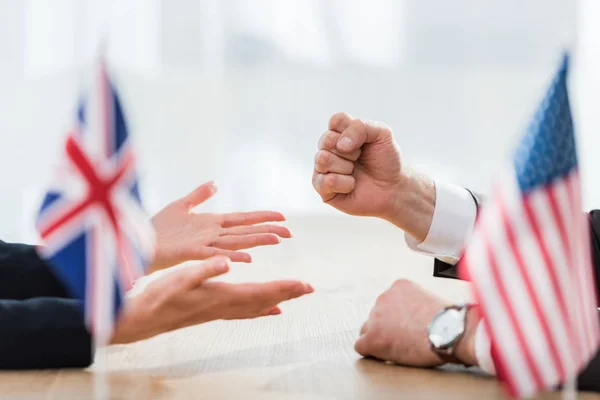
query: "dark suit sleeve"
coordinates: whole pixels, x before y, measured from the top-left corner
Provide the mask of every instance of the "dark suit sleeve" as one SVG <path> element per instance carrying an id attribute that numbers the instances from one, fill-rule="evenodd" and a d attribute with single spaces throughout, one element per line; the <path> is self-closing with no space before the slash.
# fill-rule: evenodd
<path id="1" fill-rule="evenodd" d="M 54 368 L 80 368 L 89 366 L 92 361 L 92 349 L 90 336 L 84 325 L 79 301 L 71 299 L 49 298 L 37 298 L 25 300 L 0 300 L 0 369 L 31 369 Z"/>
<path id="2" fill-rule="evenodd" d="M 600 352 L 598 352 L 591 362 L 587 365 L 586 369 L 582 372 L 578 378 L 578 385 L 580 390 L 600 392 Z"/>
<path id="3" fill-rule="evenodd" d="M 19 300 L 37 297 L 56 297 L 65 298 L 69 297 L 65 289 L 37 253 L 34 246 L 19 244 L 11 244 L 0 241 L 0 299 L 6 299 Z"/>
<path id="4" fill-rule="evenodd" d="M 453 279 L 458 279 L 457 266 L 455 265 L 448 264 L 440 260 L 436 259 L 434 261 L 434 271 L 433 273 L 434 277 L 448 278 Z"/>
<path id="5" fill-rule="evenodd" d="M 92 349 L 90 336 L 84 324 L 80 301 L 69 298 L 65 289 L 36 252 L 33 246 L 0 242 L 0 369 L 79 368 L 89 366 L 92 361 Z"/>

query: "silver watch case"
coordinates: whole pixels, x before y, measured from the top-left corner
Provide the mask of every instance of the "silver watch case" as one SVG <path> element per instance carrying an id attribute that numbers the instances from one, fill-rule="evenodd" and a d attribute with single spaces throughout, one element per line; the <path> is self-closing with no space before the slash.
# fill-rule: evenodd
<path id="1" fill-rule="evenodd" d="M 437 352 L 451 355 L 454 351 L 454 347 L 460 340 L 464 334 L 466 325 L 466 318 L 468 309 L 470 308 L 468 304 L 460 304 L 446 307 L 436 314 L 428 326 L 428 337 L 431 347 Z"/>

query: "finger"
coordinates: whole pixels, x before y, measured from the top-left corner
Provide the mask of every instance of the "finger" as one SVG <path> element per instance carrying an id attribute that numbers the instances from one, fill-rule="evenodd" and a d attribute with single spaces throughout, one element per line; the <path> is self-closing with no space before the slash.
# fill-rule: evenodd
<path id="1" fill-rule="evenodd" d="M 217 190 L 217 185 L 212 181 L 201 185 L 195 189 L 187 195 L 180 199 L 179 201 L 184 204 L 186 208 L 191 209 L 204 202 L 214 195 Z"/>
<path id="2" fill-rule="evenodd" d="M 353 119 L 351 115 L 345 112 L 338 112 L 332 116 L 329 122 L 329 129 L 340 133 L 344 131 L 352 121 Z"/>
<path id="3" fill-rule="evenodd" d="M 275 307 L 274 307 L 269 310 L 268 310 L 261 315 L 263 316 L 270 316 L 279 315 L 282 313 L 281 309 L 277 306 Z"/>
<path id="4" fill-rule="evenodd" d="M 229 250 L 236 250 L 252 248 L 260 246 L 280 244 L 281 240 L 277 235 L 270 233 L 264 233 L 262 234 L 255 234 L 239 236 L 223 236 L 214 241 L 212 245 L 217 248 Z"/>
<path id="5" fill-rule="evenodd" d="M 319 141 L 318 146 L 319 150 L 327 150 L 337 155 L 350 161 L 357 161 L 361 154 L 361 149 L 359 148 L 350 152 L 340 152 L 337 147 L 338 140 L 341 138 L 341 134 L 337 132 L 331 131 L 326 131 L 322 136 Z"/>
<path id="6" fill-rule="evenodd" d="M 312 182 L 313 186 L 317 192 L 321 197 L 323 202 L 328 202 L 334 198 L 338 193 L 333 192 L 325 187 L 324 182 L 324 178 L 326 175 L 318 173 L 317 170 L 313 172 Z"/>
<path id="7" fill-rule="evenodd" d="M 385 125 L 380 123 L 369 121 L 363 121 L 359 119 L 353 119 L 343 131 L 337 143 L 337 149 L 343 153 L 349 153 L 358 149 L 366 143 L 372 143 L 378 141 L 382 135 L 386 134 L 391 136 L 391 130 Z"/>
<path id="8" fill-rule="evenodd" d="M 367 333 L 368 329 L 368 321 L 364 323 L 361 327 L 360 331 L 360 335 L 362 335 L 366 333 Z"/>
<path id="9" fill-rule="evenodd" d="M 272 308 L 282 302 L 296 298 L 314 292 L 313 287 L 300 281 L 286 280 L 281 281 L 275 281 L 263 283 L 255 283 L 237 284 L 234 295 L 242 304 L 246 304 L 261 311 L 268 308 Z"/>
<path id="10" fill-rule="evenodd" d="M 191 266 L 184 269 L 182 273 L 188 274 L 185 278 L 186 284 L 190 289 L 198 286 L 208 279 L 227 273 L 229 270 L 229 265 L 230 259 L 226 257 L 216 257 L 209 259 L 197 266 Z"/>
<path id="11" fill-rule="evenodd" d="M 350 175 L 342 175 L 333 173 L 321 174 L 316 173 L 313 177 L 313 184 L 318 193 L 322 195 L 322 197 L 327 197 L 333 194 L 346 194 L 352 192 L 356 186 L 356 181 L 354 177 Z"/>
<path id="12" fill-rule="evenodd" d="M 292 234 L 289 228 L 280 225 L 264 224 L 265 225 L 241 226 L 226 229 L 222 232 L 221 236 L 232 235 L 246 235 L 264 233 L 271 233 L 283 238 L 291 238 Z"/>
<path id="13" fill-rule="evenodd" d="M 329 151 L 325 150 L 320 150 L 315 157 L 315 170 L 320 173 L 332 173 L 343 174 L 348 175 L 353 173 L 354 169 L 354 163 L 343 158 Z"/>
<path id="14" fill-rule="evenodd" d="M 370 352 L 369 351 L 369 343 L 366 333 L 365 335 L 361 335 L 355 344 L 355 351 L 362 356 L 365 357 L 371 356 Z"/>
<path id="15" fill-rule="evenodd" d="M 222 217 L 222 226 L 225 228 L 243 225 L 252 225 L 267 222 L 278 222 L 285 221 L 285 217 L 281 213 L 272 211 L 257 211 L 253 212 L 244 212 L 225 214 Z"/>
<path id="16" fill-rule="evenodd" d="M 233 262 L 241 262 L 248 263 L 252 262 L 252 258 L 248 253 L 224 249 L 221 249 L 216 247 L 200 246 L 201 247 L 194 248 L 188 252 L 185 259 L 190 260 L 197 259 L 201 260 L 216 256 L 224 256 L 229 258 Z"/>

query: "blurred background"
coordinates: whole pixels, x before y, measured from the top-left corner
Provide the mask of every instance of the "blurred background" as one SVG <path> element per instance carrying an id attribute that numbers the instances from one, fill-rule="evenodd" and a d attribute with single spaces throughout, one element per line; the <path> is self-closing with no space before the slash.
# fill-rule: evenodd
<path id="1" fill-rule="evenodd" d="M 110 67 L 125 107 L 134 140 L 139 149 L 142 193 L 150 213 L 209 179 L 217 180 L 220 193 L 202 209 L 220 211 L 273 208 L 294 216 L 336 212 L 323 204 L 311 186 L 312 165 L 317 142 L 333 113 L 343 110 L 360 117 L 384 121 L 391 126 L 409 164 L 438 178 L 486 192 L 493 174 L 507 157 L 540 99 L 564 49 L 575 48 L 582 41 L 576 2 L 561 0 L 255 0 L 0 0 L 0 239 L 36 241 L 32 222 L 52 161 L 57 158 L 60 141 L 72 123 L 77 98 L 82 89 L 100 38 L 105 39 Z M 595 193 L 586 193 L 586 202 L 592 201 Z M 590 106 L 588 115 L 599 114 Z"/>

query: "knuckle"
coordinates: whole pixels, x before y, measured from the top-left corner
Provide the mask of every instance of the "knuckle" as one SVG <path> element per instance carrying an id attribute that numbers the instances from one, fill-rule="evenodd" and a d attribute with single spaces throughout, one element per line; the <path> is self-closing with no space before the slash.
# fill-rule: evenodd
<path id="1" fill-rule="evenodd" d="M 353 174 L 355 169 L 355 163 L 350 161 L 348 161 L 349 167 L 348 165 L 349 173 L 349 174 Z"/>
<path id="2" fill-rule="evenodd" d="M 346 119 L 351 119 L 351 115 L 346 112 L 336 112 L 330 119 L 330 126 L 335 126 Z"/>
<path id="3" fill-rule="evenodd" d="M 322 182 L 322 177 L 320 173 L 314 173 L 313 175 L 312 182 L 313 186 L 318 192 L 321 190 Z"/>
<path id="4" fill-rule="evenodd" d="M 392 286 L 392 287 L 397 288 L 407 288 L 411 286 L 412 286 L 412 282 L 410 280 L 406 279 L 402 278 L 404 279 L 399 279 L 394 282 Z"/>
<path id="5" fill-rule="evenodd" d="M 324 180 L 324 184 L 328 187 L 333 187 L 337 184 L 338 180 L 337 176 L 333 174 L 326 174 Z"/>
<path id="6" fill-rule="evenodd" d="M 317 153 L 315 163 L 318 169 L 323 171 L 329 166 L 331 159 L 330 153 L 328 151 L 322 150 Z"/>
<path id="7" fill-rule="evenodd" d="M 381 130 L 384 135 L 390 137 L 392 136 L 392 132 L 391 128 L 387 125 L 382 123 L 381 125 L 380 123 Z"/>
<path id="8" fill-rule="evenodd" d="M 369 355 L 370 349 L 369 351 L 368 342 L 365 340 L 361 339 L 356 341 L 354 347 L 355 351 L 359 354 L 363 356 L 365 356 Z"/>
<path id="9" fill-rule="evenodd" d="M 350 124 L 350 128 L 351 127 L 354 129 L 361 131 L 366 129 L 366 122 L 360 119 L 353 119 Z"/>
<path id="10" fill-rule="evenodd" d="M 386 338 L 382 329 L 376 324 L 367 336 L 368 341 L 373 352 L 380 353 L 385 351 L 389 344 Z"/>
<path id="11" fill-rule="evenodd" d="M 386 302 L 388 297 L 387 292 L 385 292 L 381 294 L 377 297 L 375 304 L 377 305 L 381 305 L 381 304 Z"/>
<path id="12" fill-rule="evenodd" d="M 326 135 L 323 141 L 323 148 L 326 149 L 335 149 L 337 144 L 337 141 L 340 135 L 340 134 L 335 132 L 329 131 Z"/>

